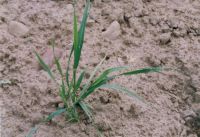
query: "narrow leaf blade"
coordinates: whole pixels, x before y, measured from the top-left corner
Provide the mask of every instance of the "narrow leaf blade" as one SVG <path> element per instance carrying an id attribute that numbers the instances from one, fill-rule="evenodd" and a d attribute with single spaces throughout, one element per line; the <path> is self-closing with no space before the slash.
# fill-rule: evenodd
<path id="1" fill-rule="evenodd" d="M 127 72 L 120 74 L 121 75 L 134 75 L 144 73 L 158 72 L 159 72 L 163 69 L 160 67 L 152 67 L 148 68 L 144 68 L 140 69 Z"/>
<path id="2" fill-rule="evenodd" d="M 34 52 L 36 56 L 38 61 L 44 70 L 47 71 L 47 72 L 52 79 L 55 80 L 55 79 L 49 67 L 43 60 L 40 56 L 35 50 Z"/>
<path id="3" fill-rule="evenodd" d="M 90 85 L 92 80 L 94 77 L 96 73 L 97 72 L 104 61 L 105 60 L 105 56 L 100 63 L 96 66 L 90 77 L 88 81 L 83 88 L 84 89 L 80 92 L 80 96 L 78 100 L 79 102 L 81 100 L 82 96 L 84 96 L 85 91 L 86 92 Z"/>
<path id="4" fill-rule="evenodd" d="M 74 22 L 73 29 L 74 33 L 73 31 L 74 35 L 74 39 L 73 43 L 74 49 L 74 69 L 76 69 L 78 65 L 78 63 L 77 65 L 78 61 L 80 54 L 79 56 L 78 42 L 79 41 L 78 36 L 78 31 L 77 18 L 75 12 L 75 8 L 74 10 Z"/>
<path id="5" fill-rule="evenodd" d="M 55 52 L 55 41 L 53 39 L 52 45 L 54 58 L 57 68 L 62 78 L 63 78 L 63 74 L 61 66 L 58 58 L 56 57 Z"/>
<path id="6" fill-rule="evenodd" d="M 113 72 L 119 71 L 129 68 L 126 66 L 121 66 L 123 67 L 118 67 L 110 68 L 106 70 L 95 80 L 94 84 L 99 82 L 103 80 L 104 79 L 106 79 L 109 74 Z"/>
<path id="7" fill-rule="evenodd" d="M 79 104 L 82 109 L 83 110 L 90 120 L 92 120 L 92 112 L 91 112 L 89 107 L 85 102 L 81 101 L 80 103 L 79 101 Z"/>
<path id="8" fill-rule="evenodd" d="M 79 40 L 78 41 L 78 46 L 77 51 L 76 58 L 75 62 L 74 67 L 77 68 L 79 63 L 80 58 L 83 44 L 84 40 L 85 30 L 86 25 L 89 12 L 90 4 L 90 0 L 87 0 L 86 6 L 84 12 L 83 17 L 81 23 L 81 24 L 78 35 Z"/>
<path id="9" fill-rule="evenodd" d="M 81 84 L 85 74 L 85 71 L 83 71 L 80 75 L 77 81 L 76 87 L 75 91 L 78 90 Z"/>
<path id="10" fill-rule="evenodd" d="M 66 75 L 65 73 L 66 77 L 65 75 L 66 79 L 67 85 L 69 87 L 70 86 L 69 79 L 69 71 L 71 58 L 74 51 L 74 47 L 73 45 L 70 51 L 70 53 L 67 63 Z"/>
<path id="11" fill-rule="evenodd" d="M 31 128 L 31 129 L 28 134 L 28 135 L 25 136 L 27 137 L 33 137 L 33 135 L 37 132 L 38 128 L 39 127 L 34 126 L 36 127 Z"/>
<path id="12" fill-rule="evenodd" d="M 131 91 L 126 88 L 116 84 L 105 84 L 101 86 L 98 88 L 103 88 L 115 90 L 121 93 L 127 94 L 129 96 L 140 100 L 144 102 L 144 101 L 140 96 L 135 93 Z"/>
<path id="13" fill-rule="evenodd" d="M 66 112 L 66 108 L 62 108 L 64 109 L 59 109 L 56 111 L 51 113 L 46 119 L 46 121 L 49 121 L 53 119 L 54 117 L 59 115 L 65 112 Z"/>

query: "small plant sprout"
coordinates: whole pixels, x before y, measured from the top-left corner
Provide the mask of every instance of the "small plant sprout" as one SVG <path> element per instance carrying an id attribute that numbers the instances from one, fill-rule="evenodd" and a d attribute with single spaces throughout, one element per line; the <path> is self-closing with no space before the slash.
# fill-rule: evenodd
<path id="1" fill-rule="evenodd" d="M 58 108 L 55 112 L 51 113 L 46 119 L 46 121 L 50 121 L 56 116 L 61 114 L 65 114 L 68 121 L 75 122 L 79 121 L 79 113 L 78 109 L 82 109 L 89 119 L 92 120 L 92 115 L 91 108 L 85 101 L 86 98 L 93 93 L 96 89 L 111 89 L 119 92 L 124 93 L 134 98 L 141 99 L 137 94 L 133 92 L 128 90 L 128 89 L 117 84 L 110 84 L 110 81 L 121 76 L 135 75 L 144 73 L 157 72 L 161 71 L 161 67 L 156 67 L 144 68 L 136 70 L 132 70 L 128 67 L 119 67 L 109 68 L 105 70 L 100 73 L 99 71 L 101 66 L 105 59 L 104 57 L 96 67 L 95 67 L 93 72 L 91 72 L 89 79 L 83 84 L 85 73 L 85 71 L 82 71 L 79 76 L 77 72 L 79 69 L 79 63 L 81 56 L 81 52 L 83 47 L 85 30 L 87 19 L 89 14 L 90 4 L 90 0 L 87 0 L 82 19 L 79 29 L 78 28 L 77 18 L 75 9 L 74 5 L 73 30 L 73 45 L 71 49 L 67 63 L 67 67 L 65 73 L 63 70 L 60 63 L 58 57 L 57 59 L 54 53 L 55 63 L 58 71 L 61 78 L 61 81 L 59 87 L 59 95 L 64 105 L 62 108 Z M 53 80 L 56 81 L 55 77 L 50 68 L 43 60 L 35 50 L 36 57 L 40 64 Z M 71 61 L 73 65 L 71 70 L 70 65 Z M 53 44 L 53 54 L 54 52 L 54 42 Z M 73 55 L 73 61 L 71 59 Z M 70 77 L 70 73 L 72 76 Z M 112 73 L 115 72 L 115 74 Z"/>

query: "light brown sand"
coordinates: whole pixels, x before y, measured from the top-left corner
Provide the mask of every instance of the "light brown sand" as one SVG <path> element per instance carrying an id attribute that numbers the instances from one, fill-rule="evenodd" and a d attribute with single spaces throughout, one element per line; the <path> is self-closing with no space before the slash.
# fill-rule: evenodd
<path id="1" fill-rule="evenodd" d="M 103 130 L 103 134 L 107 137 L 195 137 L 200 136 L 199 127 L 192 126 L 186 122 L 187 120 L 183 118 L 183 114 L 187 117 L 192 110 L 191 106 L 194 101 L 194 94 L 200 91 L 200 0 L 94 0 L 86 31 L 86 35 L 84 49 L 82 54 L 81 67 L 90 70 L 100 61 L 105 54 L 110 57 L 103 66 L 103 68 L 125 65 L 129 65 L 135 68 L 139 68 L 149 66 L 164 66 L 177 69 L 177 71 L 134 76 L 118 79 L 115 81 L 134 90 L 153 105 L 150 107 L 145 105 L 124 95 L 116 93 L 112 91 L 99 90 L 89 97 L 87 101 L 91 103 L 95 116 L 95 125 Z M 32 50 L 35 49 L 40 53 L 44 53 L 49 47 L 49 40 L 56 36 L 56 43 L 58 47 L 63 49 L 61 60 L 64 67 L 69 53 L 70 45 L 72 38 L 72 4 L 71 0 L 0 0 L 0 80 L 10 80 L 11 84 L 3 84 L 0 88 L 0 99 L 4 103 L 3 108 L 6 112 L 3 117 L 2 128 L 2 137 L 24 137 L 32 126 L 40 121 L 42 117 L 46 116 L 55 110 L 55 107 L 47 105 L 58 98 L 58 90 L 54 84 L 43 70 L 36 69 L 36 60 Z M 93 125 L 89 124 L 85 121 L 75 124 L 71 124 L 64 122 L 64 118 L 61 116 L 53 120 L 61 126 L 53 124 L 40 125 L 35 137 L 97 137 L 97 131 Z M 9 27 L 11 21 L 16 21 L 22 23 L 22 33 L 13 34 Z M 83 0 L 78 4 L 79 21 L 80 21 L 84 3 Z M 106 32 L 110 26 L 114 21 L 120 24 L 113 27 L 115 31 Z"/>

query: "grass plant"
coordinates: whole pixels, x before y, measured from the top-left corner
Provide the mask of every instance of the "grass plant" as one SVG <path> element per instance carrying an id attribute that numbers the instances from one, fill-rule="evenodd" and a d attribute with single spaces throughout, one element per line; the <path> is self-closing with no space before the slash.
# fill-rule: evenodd
<path id="1" fill-rule="evenodd" d="M 59 95 L 64 105 L 62 108 L 58 107 L 55 111 L 48 115 L 43 122 L 48 122 L 52 120 L 56 116 L 63 114 L 66 116 L 67 121 L 72 122 L 78 122 L 80 119 L 80 111 L 77 110 L 81 109 L 84 112 L 90 121 L 94 120 L 92 112 L 90 105 L 86 103 L 85 99 L 94 92 L 98 89 L 110 89 L 118 92 L 123 93 L 135 99 L 140 99 L 138 100 L 144 101 L 142 98 L 132 91 L 118 84 L 111 84 L 113 80 L 122 76 L 136 75 L 139 74 L 155 72 L 159 72 L 163 69 L 160 67 L 151 67 L 134 70 L 131 70 L 131 68 L 126 66 L 121 66 L 112 68 L 108 68 L 102 71 L 100 71 L 101 66 L 105 60 L 106 57 L 104 57 L 91 73 L 89 79 L 84 80 L 86 72 L 84 70 L 78 75 L 80 71 L 79 64 L 81 56 L 81 52 L 83 47 L 84 41 L 85 30 L 90 8 L 90 0 L 86 0 L 85 8 L 80 26 L 79 28 L 78 25 L 75 7 L 76 2 L 74 1 L 73 27 L 73 45 L 70 51 L 69 56 L 67 63 L 66 70 L 62 69 L 59 59 L 55 55 L 54 49 L 55 45 L 55 41 L 52 41 L 52 48 L 54 56 L 54 60 L 56 65 L 57 70 L 60 76 L 61 82 L 57 82 L 57 76 L 55 76 L 48 65 L 44 61 L 40 55 L 35 51 L 34 51 L 37 59 L 40 64 L 44 70 L 48 73 L 52 80 L 58 85 L 59 91 Z M 38 129 L 36 125 L 35 127 L 31 129 L 26 137 L 32 137 Z"/>
<path id="2" fill-rule="evenodd" d="M 128 89 L 117 84 L 110 84 L 113 79 L 123 76 L 135 75 L 144 73 L 157 72 L 161 71 L 161 67 L 154 67 L 144 68 L 131 71 L 129 67 L 120 66 L 120 67 L 109 68 L 103 71 L 99 72 L 102 64 L 105 60 L 105 58 L 102 59 L 99 64 L 95 67 L 93 72 L 91 72 L 90 76 L 87 82 L 83 83 L 85 76 L 86 71 L 82 71 L 78 76 L 79 68 L 79 64 L 81 56 L 81 52 L 83 47 L 84 41 L 85 30 L 90 7 L 90 0 L 87 0 L 86 3 L 80 27 L 78 27 L 76 12 L 74 7 L 73 28 L 73 45 L 69 54 L 69 58 L 68 58 L 66 70 L 64 71 L 61 66 L 59 59 L 54 55 L 55 63 L 61 79 L 59 86 L 59 95 L 64 105 L 62 108 L 57 108 L 57 110 L 49 115 L 46 119 L 46 121 L 50 121 L 56 116 L 61 114 L 65 115 L 68 121 L 75 122 L 79 121 L 80 111 L 79 113 L 78 109 L 82 109 L 89 119 L 92 120 L 93 115 L 92 114 L 91 108 L 85 101 L 86 98 L 98 89 L 111 89 L 118 92 L 127 94 L 129 96 L 142 100 L 137 94 L 129 90 Z M 56 78 L 52 72 L 50 68 L 43 60 L 39 54 L 35 50 L 35 54 L 40 64 L 43 68 L 56 83 Z M 53 43 L 53 47 L 52 49 L 54 54 L 54 48 L 55 44 Z M 71 64 L 74 66 L 71 66 L 74 69 L 70 69 L 70 65 Z M 70 74 L 72 75 L 70 78 Z"/>

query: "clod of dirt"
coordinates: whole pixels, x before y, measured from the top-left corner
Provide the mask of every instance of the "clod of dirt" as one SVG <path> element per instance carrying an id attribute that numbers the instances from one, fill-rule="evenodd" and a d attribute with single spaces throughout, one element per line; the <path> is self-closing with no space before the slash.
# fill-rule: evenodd
<path id="1" fill-rule="evenodd" d="M 177 29 L 179 25 L 180 20 L 176 18 L 171 18 L 173 19 L 169 19 L 167 23 L 168 24 L 170 28 Z"/>
<path id="2" fill-rule="evenodd" d="M 138 112 L 139 110 L 137 106 L 132 104 L 129 109 L 128 111 L 133 117 L 137 117 L 138 116 Z"/>
<path id="3" fill-rule="evenodd" d="M 91 19 L 88 19 L 87 26 L 90 27 L 95 23 L 95 20 Z"/>
<path id="4" fill-rule="evenodd" d="M 162 45 L 168 44 L 171 40 L 171 33 L 165 33 L 159 36 L 159 43 Z"/>
<path id="5" fill-rule="evenodd" d="M 196 114 L 200 116 L 200 103 L 194 103 L 193 105 L 192 103 L 192 108 Z"/>
<path id="6" fill-rule="evenodd" d="M 182 112 L 182 117 L 186 120 L 184 121 L 188 121 L 190 118 L 195 117 L 196 117 L 196 115 L 194 111 L 192 110 L 186 110 Z"/>
<path id="7" fill-rule="evenodd" d="M 148 15 L 149 14 L 147 10 L 145 9 L 140 9 L 136 10 L 134 14 L 135 14 L 135 17 L 143 17 Z"/>
<path id="8" fill-rule="evenodd" d="M 198 104 L 193 104 L 192 106 L 193 110 L 197 113 L 195 115 L 191 116 L 186 119 L 185 118 L 186 124 L 186 125 L 190 127 L 192 130 L 192 131 L 196 133 L 198 137 L 200 136 L 200 105 Z"/>
<path id="9" fill-rule="evenodd" d="M 29 30 L 29 28 L 23 24 L 19 22 L 15 21 L 11 21 L 9 24 L 8 29 L 9 33 L 17 37 L 22 37 L 28 34 Z"/>
<path id="10" fill-rule="evenodd" d="M 104 117 L 98 118 L 99 117 L 94 118 L 96 119 L 95 122 L 95 124 L 100 131 L 107 131 L 112 129 L 111 126 L 110 121 Z"/>
<path id="11" fill-rule="evenodd" d="M 108 27 L 106 31 L 102 33 L 103 36 L 111 40 L 115 40 L 121 33 L 120 25 L 117 21 L 113 21 L 115 22 L 112 22 L 110 26 Z"/>
<path id="12" fill-rule="evenodd" d="M 154 54 L 151 54 L 147 55 L 147 57 L 145 59 L 146 62 L 152 66 L 159 66 L 161 63 L 161 61 L 158 56 L 152 55 Z"/>
<path id="13" fill-rule="evenodd" d="M 49 66 L 50 66 L 51 68 L 54 63 L 55 62 L 54 57 L 53 50 L 51 49 L 47 49 L 47 51 L 43 54 L 42 58 L 45 63 Z M 62 56 L 62 50 L 58 48 L 54 48 L 55 57 L 58 59 Z M 38 62 L 38 69 L 42 69 L 42 68 Z"/>
<path id="14" fill-rule="evenodd" d="M 176 29 L 178 30 L 174 30 L 172 34 L 174 35 L 172 36 L 179 37 L 183 37 L 187 34 L 187 30 L 185 29 Z"/>
<path id="15" fill-rule="evenodd" d="M 109 97 L 107 96 L 101 96 L 100 99 L 101 103 L 106 104 L 110 102 Z"/>
<path id="16" fill-rule="evenodd" d="M 0 44 L 3 44 L 7 42 L 8 41 L 6 37 L 4 35 L 0 35 Z"/>
<path id="17" fill-rule="evenodd" d="M 123 11 L 124 13 L 123 9 L 119 8 L 112 10 L 112 13 L 110 13 L 111 17 L 111 19 L 116 20 L 120 23 L 124 22 L 123 21 Z"/>
<path id="18" fill-rule="evenodd" d="M 73 5 L 71 4 L 67 4 L 66 7 L 68 13 L 73 13 L 74 9 L 73 10 Z"/>
<path id="19" fill-rule="evenodd" d="M 200 103 L 200 92 L 196 92 L 194 95 L 195 99 L 195 103 Z"/>

